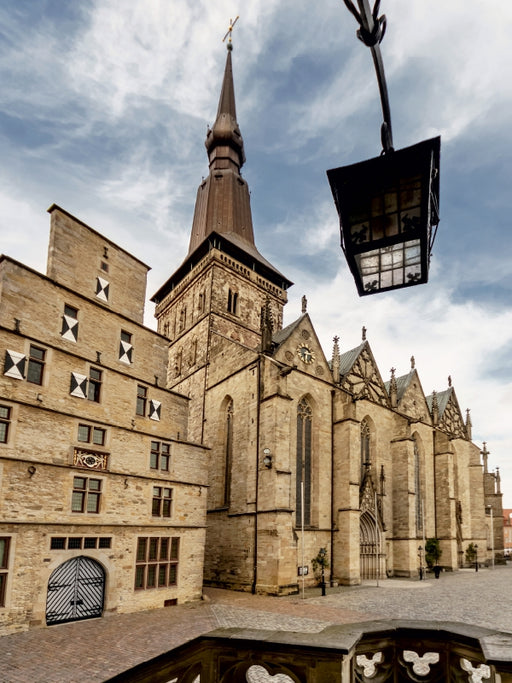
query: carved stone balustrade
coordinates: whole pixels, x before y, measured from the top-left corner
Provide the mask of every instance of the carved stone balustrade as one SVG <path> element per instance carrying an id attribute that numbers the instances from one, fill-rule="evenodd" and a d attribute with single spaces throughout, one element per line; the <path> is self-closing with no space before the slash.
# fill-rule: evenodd
<path id="1" fill-rule="evenodd" d="M 110 679 L 111 683 L 134 683 L 138 682 L 165 683 L 403 683 L 410 681 L 421 683 L 512 683 L 512 633 L 504 633 L 461 623 L 412 621 L 378 621 L 328 627 L 317 633 L 254 630 L 243 628 L 223 628 L 213 631 Z"/>

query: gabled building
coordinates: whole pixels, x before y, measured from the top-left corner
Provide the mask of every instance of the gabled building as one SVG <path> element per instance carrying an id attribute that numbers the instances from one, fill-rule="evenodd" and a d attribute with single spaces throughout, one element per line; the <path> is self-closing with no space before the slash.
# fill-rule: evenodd
<path id="1" fill-rule="evenodd" d="M 168 340 L 142 325 L 148 266 L 55 205 L 50 208 L 51 227 L 47 272 L 44 276 L 5 256 L 0 260 L 0 343 L 3 366 L 0 375 L 0 632 L 155 607 L 200 598 L 202 588 L 202 569 L 205 529 L 207 451 L 188 437 L 189 399 L 166 387 Z"/>
<path id="2" fill-rule="evenodd" d="M 291 282 L 256 249 L 247 181 L 240 175 L 246 154 L 236 115 L 231 55 L 228 51 L 216 121 L 205 137 L 210 174 L 199 185 L 188 253 L 182 263 L 154 295 L 157 332 L 142 326 L 147 266 L 57 206 L 51 207 L 51 236 L 46 277 L 4 256 L 0 265 L 0 352 L 6 357 L 0 379 L 0 622 L 3 630 L 162 606 L 200 597 L 203 579 L 209 585 L 273 594 L 290 593 L 315 582 L 312 559 L 325 547 L 331 581 L 354 585 L 367 578 L 419 575 L 426 538 L 440 539 L 442 566 L 456 571 L 469 543 L 486 544 L 486 513 L 480 449 L 471 441 L 471 421 L 463 419 L 451 381 L 447 390 L 426 397 L 413 358 L 409 374 L 384 381 L 363 327 L 361 345 L 344 351 L 337 336 L 329 358 L 322 349 L 303 296 L 301 314 L 283 328 L 283 312 Z"/>

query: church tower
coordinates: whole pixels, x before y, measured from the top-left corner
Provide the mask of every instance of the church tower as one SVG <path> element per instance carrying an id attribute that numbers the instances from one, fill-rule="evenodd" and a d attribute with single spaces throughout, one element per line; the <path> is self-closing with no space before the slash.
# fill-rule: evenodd
<path id="1" fill-rule="evenodd" d="M 246 353 L 261 350 L 262 311 L 266 308 L 271 311 L 275 331 L 282 328 L 283 307 L 287 300 L 286 290 L 292 283 L 264 258 L 257 249 L 254 241 L 249 188 L 241 173 L 245 157 L 243 139 L 237 122 L 232 67 L 232 44 L 228 42 L 228 49 L 216 120 L 212 128 L 208 129 L 205 143 L 209 164 L 209 173 L 198 188 L 188 254 L 184 261 L 153 297 L 159 332 L 170 339 L 167 386 L 191 397 L 191 426 L 195 431 L 189 435 L 198 441 L 204 441 L 204 398 L 211 384 L 220 381 L 219 373 L 226 375 L 236 370 L 236 365 L 243 364 Z"/>

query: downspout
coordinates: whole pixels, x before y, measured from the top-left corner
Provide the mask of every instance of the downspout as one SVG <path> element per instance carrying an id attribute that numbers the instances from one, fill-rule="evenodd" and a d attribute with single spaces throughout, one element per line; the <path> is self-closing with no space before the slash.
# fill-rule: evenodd
<path id="1" fill-rule="evenodd" d="M 261 393 L 261 354 L 259 354 L 257 364 L 257 402 L 256 425 L 257 432 L 256 437 L 255 482 L 255 504 L 254 527 L 254 545 L 253 568 L 253 580 L 251 590 L 252 594 L 256 594 L 256 589 L 258 577 L 258 513 L 259 491 L 259 463 L 260 441 L 260 415 Z"/>
<path id="2" fill-rule="evenodd" d="M 335 518 L 334 483 L 334 404 L 335 392 L 334 388 L 331 392 L 331 520 L 330 543 L 331 547 L 330 570 L 330 585 L 332 586 L 334 577 L 333 573 L 334 561 L 334 522 Z"/>
<path id="3" fill-rule="evenodd" d="M 211 340 L 212 316 L 212 309 L 213 277 L 213 273 L 210 280 L 210 285 L 208 322 L 206 353 L 204 378 L 204 382 L 202 404 L 201 440 L 201 444 L 204 444 L 205 414 L 206 395 L 208 382 L 210 360 Z"/>

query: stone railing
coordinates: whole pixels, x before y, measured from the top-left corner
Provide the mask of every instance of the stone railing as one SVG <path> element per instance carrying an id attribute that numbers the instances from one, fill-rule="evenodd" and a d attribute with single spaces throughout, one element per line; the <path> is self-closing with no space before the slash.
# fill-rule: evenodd
<path id="1" fill-rule="evenodd" d="M 303 633 L 224 628 L 213 631 L 110 679 L 111 683 L 149 682 L 154 683 L 403 683 L 409 681 L 429 683 L 512 683 L 512 633 L 503 633 L 459 623 L 442 622 L 380 621 L 328 627 L 319 633 Z"/>

